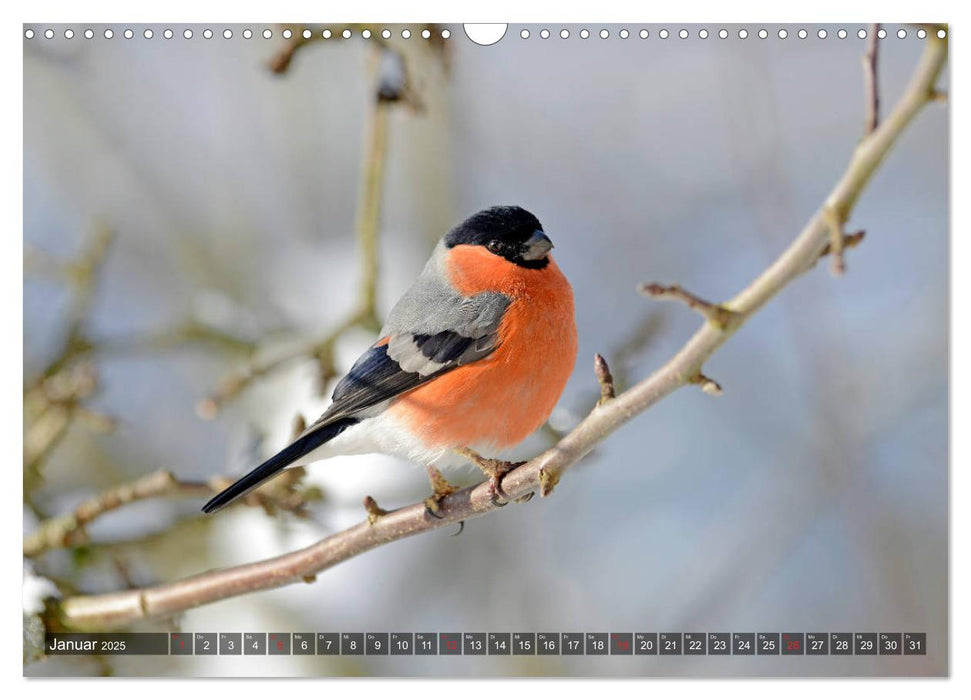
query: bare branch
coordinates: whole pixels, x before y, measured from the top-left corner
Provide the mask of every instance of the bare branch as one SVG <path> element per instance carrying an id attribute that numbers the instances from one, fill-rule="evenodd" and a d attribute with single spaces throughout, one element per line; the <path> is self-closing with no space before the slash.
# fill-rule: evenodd
<path id="1" fill-rule="evenodd" d="M 536 489 L 547 496 L 565 472 L 621 426 L 685 384 L 700 376 L 702 366 L 749 317 L 814 264 L 830 237 L 826 211 L 849 212 L 890 148 L 921 108 L 933 99 L 933 89 L 947 57 L 947 43 L 930 35 L 909 86 L 886 120 L 857 147 L 842 178 L 793 243 L 762 273 L 725 305 L 736 315 L 727 326 L 706 322 L 668 362 L 635 386 L 595 409 L 554 447 L 503 476 L 501 487 L 510 499 L 524 498 Z M 52 613 L 51 625 L 75 629 L 105 629 L 126 626 L 137 620 L 177 614 L 194 607 L 240 595 L 308 580 L 325 570 L 383 544 L 490 513 L 497 508 L 488 481 L 473 487 L 464 489 L 442 499 L 437 517 L 430 517 L 423 503 L 411 505 L 366 521 L 305 548 L 264 561 L 208 572 L 175 582 L 132 591 L 66 598 Z"/>
<path id="2" fill-rule="evenodd" d="M 862 59 L 863 64 L 866 107 L 864 134 L 868 135 L 875 131 L 879 122 L 879 98 L 877 68 L 877 64 L 879 41 L 878 34 L 881 24 L 873 23 L 868 34 L 866 51 Z"/>
<path id="3" fill-rule="evenodd" d="M 640 285 L 638 289 L 642 294 L 659 299 L 668 299 L 683 302 L 690 308 L 700 313 L 710 322 L 718 328 L 727 329 L 732 322 L 736 320 L 737 314 L 722 305 L 711 303 L 685 290 L 677 284 L 665 285 L 654 283 L 645 283 Z"/>
<path id="4" fill-rule="evenodd" d="M 86 541 L 85 526 L 100 515 L 117 509 L 128 503 L 155 497 L 173 495 L 202 497 L 210 492 L 209 486 L 203 483 L 180 482 L 170 472 L 162 470 L 143 477 L 134 482 L 120 485 L 82 503 L 70 514 L 45 521 L 37 530 L 23 540 L 24 556 L 35 557 L 50 549 L 55 549 L 73 545 Z"/>
<path id="5" fill-rule="evenodd" d="M 207 482 L 179 480 L 170 471 L 160 470 L 131 482 L 116 486 L 82 503 L 69 514 L 49 519 L 41 523 L 33 533 L 24 538 L 23 547 L 24 556 L 34 558 L 50 550 L 74 546 L 88 542 L 86 526 L 99 517 L 134 502 L 160 497 L 201 498 L 209 497 L 231 485 L 234 480 L 224 476 L 214 477 Z M 300 490 L 294 489 L 305 474 L 305 470 L 299 467 L 287 471 L 281 478 L 267 484 L 239 500 L 244 504 L 263 508 L 272 514 L 278 509 L 292 512 L 301 517 L 307 517 L 306 502 L 320 497 L 319 491 L 313 487 Z"/>

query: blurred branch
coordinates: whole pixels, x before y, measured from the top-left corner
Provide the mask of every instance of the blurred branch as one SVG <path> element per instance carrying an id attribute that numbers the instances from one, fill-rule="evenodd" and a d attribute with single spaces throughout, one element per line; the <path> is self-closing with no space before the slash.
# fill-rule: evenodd
<path id="1" fill-rule="evenodd" d="M 879 98 L 877 74 L 877 62 L 879 43 L 878 33 L 880 29 L 880 23 L 873 23 L 867 36 L 867 48 L 862 60 L 863 64 L 866 107 L 864 134 L 869 135 L 877 128 L 879 120 Z"/>
<path id="2" fill-rule="evenodd" d="M 866 110 L 864 128 L 864 137 L 868 137 L 877 129 L 879 122 L 879 92 L 877 74 L 877 65 L 880 24 L 875 22 L 870 27 L 867 37 L 867 47 L 862 59 L 864 75 L 864 87 Z M 844 250 L 850 237 L 842 230 L 845 219 L 842 212 L 834 208 L 826 208 L 824 215 L 830 234 L 830 239 L 825 251 L 820 257 L 827 254 L 831 256 L 831 270 L 834 275 L 842 275 L 845 271 L 845 263 Z"/>
<path id="3" fill-rule="evenodd" d="M 580 424 L 551 449 L 508 472 L 502 480 L 501 491 L 511 500 L 525 497 L 537 490 L 548 496 L 564 473 L 616 430 L 677 389 L 690 383 L 710 381 L 702 373 L 703 364 L 751 317 L 786 286 L 814 266 L 829 240 L 828 212 L 837 211 L 847 216 L 878 166 L 920 109 L 935 98 L 935 84 L 947 58 L 947 42 L 930 35 L 911 82 L 887 119 L 858 145 L 842 178 L 796 239 L 769 267 L 738 294 L 720 306 L 731 312 L 730 322 L 723 324 L 707 320 L 668 362 L 632 388 L 595 407 Z M 133 591 L 67 598 L 51 609 L 51 624 L 72 629 L 105 629 L 126 626 L 137 620 L 170 615 L 222 599 L 314 579 L 318 573 L 381 545 L 489 513 L 506 504 L 497 502 L 488 482 L 458 491 L 442 500 L 436 517 L 429 517 L 423 502 L 386 513 L 370 502 L 367 520 L 305 548 L 267 560 L 210 572 L 166 584 Z"/>
<path id="4" fill-rule="evenodd" d="M 250 360 L 241 368 L 222 379 L 214 392 L 197 403 L 197 414 L 204 419 L 214 418 L 225 403 L 237 396 L 255 381 L 300 358 L 314 358 L 319 368 L 319 384 L 322 390 L 337 373 L 334 363 L 334 348 L 338 340 L 349 330 L 360 327 L 370 331 L 377 331 L 381 325 L 376 310 L 379 275 L 379 239 L 381 206 L 388 146 L 388 124 L 390 111 L 399 103 L 415 107 L 417 103 L 411 93 L 403 61 L 398 53 L 382 48 L 381 60 L 377 66 L 363 157 L 363 176 L 356 221 L 356 234 L 360 256 L 361 280 L 354 311 L 324 336 L 269 358 L 259 357 Z"/>
<path id="5" fill-rule="evenodd" d="M 23 547 L 24 556 L 33 558 L 50 550 L 74 546 L 88 542 L 86 526 L 98 517 L 132 503 L 153 498 L 171 497 L 184 498 L 206 498 L 218 493 L 233 483 L 232 479 L 221 476 L 212 478 L 207 482 L 178 480 L 170 471 L 160 470 L 132 482 L 116 486 L 82 503 L 72 513 L 43 521 L 33 533 L 24 538 Z M 272 513 L 278 509 L 290 511 L 302 517 L 309 516 L 304 506 L 307 501 L 320 496 L 316 489 L 297 490 L 292 488 L 305 473 L 302 467 L 287 471 L 285 482 L 268 492 L 262 487 L 240 500 L 247 505 L 261 507 Z"/>
<path id="6" fill-rule="evenodd" d="M 84 527 L 99 516 L 133 502 L 150 498 L 168 496 L 201 497 L 209 494 L 211 490 L 206 483 L 178 481 L 170 472 L 162 470 L 148 475 L 128 484 L 118 485 L 103 493 L 82 503 L 70 514 L 50 519 L 44 522 L 30 535 L 23 540 L 24 556 L 35 557 L 49 550 L 80 544 L 88 539 Z"/>
<path id="7" fill-rule="evenodd" d="M 43 521 L 32 534 L 24 538 L 23 548 L 24 556 L 33 558 L 51 550 L 88 543 L 86 526 L 100 516 L 129 504 L 146 499 L 167 497 L 188 498 L 206 498 L 220 492 L 233 483 L 234 479 L 223 476 L 212 477 L 208 482 L 180 480 L 167 470 L 160 470 L 129 483 L 118 485 L 80 504 L 71 513 Z M 265 484 L 239 500 L 245 505 L 261 507 L 271 515 L 278 510 L 285 510 L 302 517 L 310 516 L 304 505 L 309 501 L 319 499 L 321 494 L 316 487 L 297 488 L 306 472 L 303 467 L 290 468 L 279 478 Z M 303 432 L 305 425 L 303 417 L 298 415 L 292 432 L 294 437 Z"/>
<path id="8" fill-rule="evenodd" d="M 57 261 L 36 250 L 27 250 L 24 262 L 25 271 L 51 275 L 68 283 L 72 288 L 73 296 L 60 351 L 38 375 L 25 384 L 23 398 L 24 416 L 23 482 L 25 503 L 34 509 L 31 493 L 42 480 L 41 469 L 44 462 L 66 434 L 74 418 L 80 416 L 88 427 L 102 433 L 114 429 L 114 420 L 83 406 L 82 402 L 94 394 L 97 388 L 97 371 L 86 358 L 93 346 L 87 335 L 85 327 L 102 269 L 115 234 L 106 226 L 99 226 L 76 259 L 66 262 Z"/>
<path id="9" fill-rule="evenodd" d="M 371 31 L 370 37 L 365 40 L 383 48 L 391 46 L 388 40 L 381 35 L 382 28 L 375 25 L 349 23 L 341 24 L 313 25 L 313 29 L 306 25 L 280 24 L 281 31 L 289 29 L 292 33 L 289 39 L 284 38 L 284 43 L 268 62 L 269 69 L 276 74 L 284 74 L 289 70 L 296 54 L 308 45 L 324 41 L 339 42 L 347 41 L 341 36 L 346 29 L 359 36 L 365 29 Z M 438 53 L 443 65 L 447 70 L 446 42 L 442 39 L 440 28 L 435 24 L 416 25 L 412 31 L 416 35 L 427 29 L 430 33 L 429 39 L 421 42 Z M 323 33 L 326 29 L 330 31 L 330 38 L 325 38 Z M 310 36 L 304 37 L 304 30 L 309 30 Z"/>
<path id="10" fill-rule="evenodd" d="M 101 225 L 75 260 L 64 263 L 51 260 L 38 251 L 28 251 L 25 257 L 25 271 L 47 272 L 61 278 L 70 284 L 74 293 L 66 331 L 60 352 L 36 378 L 25 388 L 25 392 L 58 373 L 79 356 L 84 355 L 91 347 L 84 328 L 104 262 L 111 245 L 116 236 L 114 231 Z"/>

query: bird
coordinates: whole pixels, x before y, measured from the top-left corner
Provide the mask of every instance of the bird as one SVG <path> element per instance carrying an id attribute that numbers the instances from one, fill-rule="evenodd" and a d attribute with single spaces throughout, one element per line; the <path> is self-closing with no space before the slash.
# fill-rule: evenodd
<path id="1" fill-rule="evenodd" d="M 447 232 L 438 242 L 422 271 L 391 309 L 376 341 L 361 355 L 335 387 L 329 407 L 291 443 L 204 504 L 205 514 L 220 510 L 299 461 L 304 464 L 340 455 L 385 453 L 424 465 L 433 491 L 425 501 L 426 512 L 438 518 L 442 500 L 457 490 L 440 471 L 472 461 L 489 479 L 493 502 L 500 506 L 501 479 L 515 464 L 483 455 L 501 453 L 521 443 L 546 422 L 559 399 L 575 365 L 578 346 L 573 289 L 551 255 L 553 244 L 535 215 L 519 206 L 493 206 L 472 215 Z"/>

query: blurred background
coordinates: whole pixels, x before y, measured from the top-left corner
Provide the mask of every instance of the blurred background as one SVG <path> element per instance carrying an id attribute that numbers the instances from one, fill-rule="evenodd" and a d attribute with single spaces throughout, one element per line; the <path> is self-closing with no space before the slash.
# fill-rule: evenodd
<path id="1" fill-rule="evenodd" d="M 411 39 L 373 37 L 320 38 L 323 24 L 283 40 L 280 26 L 220 25 L 185 40 L 182 25 L 123 26 L 59 25 L 49 40 L 44 25 L 24 42 L 24 533 L 106 490 L 165 468 L 186 484 L 183 493 L 122 506 L 56 545 L 25 551 L 25 631 L 36 631 L 44 598 L 144 586 L 288 552 L 362 520 L 365 494 L 389 508 L 416 502 L 429 490 L 422 468 L 382 456 L 331 459 L 216 517 L 198 513 L 214 478 L 237 477 L 287 441 L 298 413 L 311 420 L 326 406 L 333 382 L 372 341 L 378 323 L 421 268 L 437 238 L 468 214 L 497 203 L 521 204 L 539 217 L 576 292 L 580 348 L 577 367 L 550 425 L 520 450 L 534 455 L 586 414 L 598 395 L 591 358 L 603 352 L 625 386 L 667 361 L 700 323 L 682 305 L 650 301 L 634 291 L 640 281 L 677 282 L 705 298 L 726 299 L 750 281 L 786 246 L 826 197 L 863 133 L 862 25 L 807 25 L 808 39 L 798 39 L 799 26 L 747 25 L 748 38 L 697 35 L 659 37 L 660 26 L 607 26 L 609 39 L 558 26 L 512 25 L 496 46 L 478 47 L 457 27 L 410 25 Z M 687 386 L 634 420 L 567 475 L 552 496 L 468 523 L 460 537 L 443 530 L 385 546 L 322 573 L 316 582 L 228 600 L 138 629 L 208 632 L 457 632 L 817 631 L 927 632 L 928 655 L 919 657 L 134 657 L 25 660 L 27 675 L 936 675 L 948 670 L 948 108 L 932 103 L 908 128 L 865 192 L 847 225 L 868 233 L 839 279 L 822 263 L 760 312 L 705 367 L 726 391 L 719 399 Z M 879 82 L 884 111 L 899 97 L 922 51 L 914 28 L 889 25 L 879 48 Z M 373 306 L 368 304 L 369 261 L 377 261 Z M 466 486 L 479 480 L 471 468 L 452 477 Z"/>

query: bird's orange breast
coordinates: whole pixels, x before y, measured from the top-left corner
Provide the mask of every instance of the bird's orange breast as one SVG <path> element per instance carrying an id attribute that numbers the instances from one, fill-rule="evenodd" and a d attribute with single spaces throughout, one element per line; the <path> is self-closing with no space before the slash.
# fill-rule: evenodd
<path id="1" fill-rule="evenodd" d="M 577 352 L 577 340 L 572 289 L 554 260 L 541 271 L 522 268 L 490 253 L 481 246 L 458 245 L 450 250 L 447 268 L 455 286 L 463 295 L 470 296 L 488 291 L 502 292 L 512 299 L 499 326 L 499 346 L 489 357 L 451 371 L 401 397 L 389 410 L 430 447 L 489 446 L 500 449 L 518 444 L 547 420 L 573 371 Z"/>

